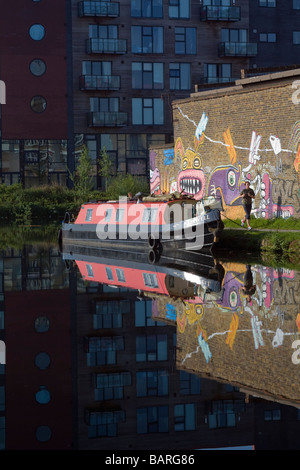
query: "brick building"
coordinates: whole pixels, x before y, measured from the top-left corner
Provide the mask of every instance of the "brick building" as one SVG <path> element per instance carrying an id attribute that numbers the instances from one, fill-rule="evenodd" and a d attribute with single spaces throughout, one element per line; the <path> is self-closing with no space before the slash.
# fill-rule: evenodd
<path id="1" fill-rule="evenodd" d="M 197 199 L 211 195 L 219 196 L 223 199 L 224 214 L 231 219 L 244 215 L 239 195 L 245 180 L 249 178 L 256 195 L 252 213 L 256 217 L 298 217 L 300 208 L 299 187 L 299 106 L 298 90 L 300 69 L 261 75 L 254 77 L 237 80 L 234 86 L 195 93 L 188 99 L 173 101 L 174 146 L 150 150 L 151 181 L 151 192 L 182 190 L 194 194 Z"/>

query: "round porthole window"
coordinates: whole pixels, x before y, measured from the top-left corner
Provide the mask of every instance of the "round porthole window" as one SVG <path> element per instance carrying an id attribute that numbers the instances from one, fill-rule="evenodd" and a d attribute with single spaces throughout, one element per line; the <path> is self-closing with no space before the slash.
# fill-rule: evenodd
<path id="1" fill-rule="evenodd" d="M 35 364 L 38 369 L 43 370 L 47 369 L 49 367 L 50 363 L 50 357 L 47 353 L 43 352 L 41 352 L 37 354 L 35 358 Z"/>
<path id="2" fill-rule="evenodd" d="M 47 332 L 49 329 L 50 324 L 49 319 L 45 316 L 40 316 L 36 318 L 35 323 L 35 328 L 36 332 L 40 333 Z"/>
<path id="3" fill-rule="evenodd" d="M 38 392 L 36 394 L 36 401 L 41 404 L 48 404 L 51 398 L 50 393 L 46 388 L 45 386 L 40 386 L 40 388 Z"/>
<path id="4" fill-rule="evenodd" d="M 32 39 L 36 41 L 39 41 L 43 39 L 45 35 L 45 29 L 43 25 L 39 24 L 34 24 L 30 27 L 29 32 L 29 34 Z"/>
<path id="5" fill-rule="evenodd" d="M 44 112 L 47 106 L 47 104 L 45 98 L 41 96 L 36 96 L 31 99 L 30 104 L 32 110 L 37 113 L 41 113 Z"/>
<path id="6" fill-rule="evenodd" d="M 40 59 L 34 59 L 30 64 L 30 71 L 33 75 L 38 76 L 40 76 L 44 74 L 46 70 L 46 65 L 44 61 Z"/>
<path id="7" fill-rule="evenodd" d="M 52 432 L 49 426 L 41 425 L 42 426 L 38 426 L 36 430 L 36 437 L 38 441 L 42 442 L 46 442 L 50 440 Z"/>

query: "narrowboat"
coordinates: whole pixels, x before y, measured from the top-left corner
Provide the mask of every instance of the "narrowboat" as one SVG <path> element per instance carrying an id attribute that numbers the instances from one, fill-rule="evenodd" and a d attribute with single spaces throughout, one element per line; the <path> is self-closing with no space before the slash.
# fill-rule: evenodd
<path id="1" fill-rule="evenodd" d="M 75 243 L 99 245 L 103 247 L 114 243 L 117 249 L 123 249 L 147 251 L 150 262 L 156 263 L 163 252 L 170 250 L 180 250 L 190 252 L 209 251 L 217 240 L 224 226 L 221 218 L 222 200 L 211 197 L 205 198 L 199 201 L 187 196 L 170 194 L 159 197 L 146 196 L 142 199 L 132 200 L 121 198 L 117 201 L 91 201 L 83 204 L 76 218 L 66 212 L 59 236 L 61 244 Z"/>
<path id="2" fill-rule="evenodd" d="M 142 253 L 128 254 L 122 250 L 101 249 L 101 251 L 91 247 L 80 247 L 72 246 L 72 251 L 66 251 L 61 254 L 69 270 L 77 267 L 83 279 L 87 281 L 99 283 L 115 287 L 137 290 L 141 294 L 145 293 L 184 299 L 193 299 L 199 302 L 199 297 L 203 301 L 206 296 L 215 293 L 219 300 L 222 292 L 222 283 L 224 272 L 221 264 L 213 257 L 198 258 L 196 263 L 188 259 L 183 260 L 179 264 L 177 259 L 169 258 L 163 259 L 159 266 L 149 263 L 146 255 Z"/>

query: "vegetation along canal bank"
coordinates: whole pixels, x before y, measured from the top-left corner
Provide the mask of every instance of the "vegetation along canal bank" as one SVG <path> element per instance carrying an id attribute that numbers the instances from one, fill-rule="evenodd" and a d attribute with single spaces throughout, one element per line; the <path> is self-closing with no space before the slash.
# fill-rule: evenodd
<path id="1" fill-rule="evenodd" d="M 105 192 L 79 189 L 69 189 L 58 186 L 47 186 L 27 189 L 23 189 L 19 184 L 10 186 L 0 185 L 0 220 L 1 224 L 0 237 L 0 248 L 4 249 L 33 236 L 38 231 L 41 238 L 53 238 L 53 242 L 56 242 L 57 230 L 60 226 L 66 211 L 77 214 L 82 203 L 91 200 L 108 199 L 117 198 L 119 194 L 126 195 L 129 191 L 134 193 L 147 191 L 147 186 L 145 182 L 129 175 L 118 179 Z M 300 219 L 292 218 L 255 219 L 251 217 L 251 231 L 241 227 L 240 220 L 231 220 L 223 217 L 225 228 L 222 233 L 219 241 L 216 245 L 216 254 L 223 258 L 237 259 L 241 261 L 253 256 L 270 265 L 279 264 L 291 265 L 300 269 Z"/>

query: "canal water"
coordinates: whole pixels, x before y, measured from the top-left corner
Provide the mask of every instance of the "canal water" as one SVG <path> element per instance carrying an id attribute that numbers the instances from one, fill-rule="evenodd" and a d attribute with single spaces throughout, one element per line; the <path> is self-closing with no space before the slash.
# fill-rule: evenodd
<path id="1" fill-rule="evenodd" d="M 290 268 L 265 266 L 259 262 L 228 260 L 211 256 L 203 261 L 200 269 L 186 265 L 155 266 L 116 256 L 98 257 L 93 253 L 61 253 L 57 241 L 52 239 L 3 247 L 0 268 L 2 281 L 0 325 L 0 447 L 7 450 L 127 450 L 183 450 L 217 448 L 300 449 L 296 435 L 300 428 L 300 306 L 300 272 Z"/>

